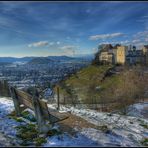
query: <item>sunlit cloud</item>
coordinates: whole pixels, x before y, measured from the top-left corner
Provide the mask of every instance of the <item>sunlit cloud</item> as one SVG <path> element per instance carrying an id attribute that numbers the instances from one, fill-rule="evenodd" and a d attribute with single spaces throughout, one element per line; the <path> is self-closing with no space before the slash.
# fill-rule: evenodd
<path id="1" fill-rule="evenodd" d="M 29 47 L 43 47 L 48 45 L 49 44 L 48 41 L 41 41 L 33 43 L 32 43 L 27 46 Z"/>
<path id="2" fill-rule="evenodd" d="M 122 33 L 113 33 L 111 34 L 102 34 L 90 36 L 89 39 L 92 40 L 106 39 L 114 38 L 117 37 L 124 36 L 124 34 Z"/>
<path id="3" fill-rule="evenodd" d="M 57 43 L 58 46 L 60 43 L 60 41 L 55 42 Z"/>
<path id="4" fill-rule="evenodd" d="M 142 41 L 139 39 L 135 39 L 137 40 L 132 40 L 132 43 L 136 43 L 134 44 L 139 43 Z"/>
<path id="5" fill-rule="evenodd" d="M 77 47 L 72 45 L 67 45 L 60 47 L 60 49 L 69 55 L 74 55 L 76 53 L 75 49 L 76 51 Z"/>

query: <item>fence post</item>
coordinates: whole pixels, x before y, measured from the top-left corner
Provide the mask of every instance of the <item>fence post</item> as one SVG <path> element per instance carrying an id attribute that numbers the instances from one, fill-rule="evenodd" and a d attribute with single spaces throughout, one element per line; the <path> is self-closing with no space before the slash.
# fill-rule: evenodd
<path id="1" fill-rule="evenodd" d="M 60 99 L 59 94 L 59 85 L 57 88 L 57 103 L 58 107 L 57 105 L 57 110 L 61 109 L 60 108 L 60 104 L 59 99 Z"/>
<path id="2" fill-rule="evenodd" d="M 13 100 L 16 113 L 17 116 L 21 116 L 21 112 L 20 105 L 17 94 L 16 93 L 15 88 L 11 87 L 10 86 L 10 90 L 11 96 Z"/>
<path id="3" fill-rule="evenodd" d="M 37 121 L 39 132 L 44 134 L 49 133 L 47 132 L 51 129 L 52 125 L 46 124 L 46 120 L 45 120 L 43 112 L 38 99 L 39 99 L 37 95 L 36 97 L 36 90 L 34 90 L 34 95 L 33 93 L 32 101 L 34 108 L 35 114 Z"/>

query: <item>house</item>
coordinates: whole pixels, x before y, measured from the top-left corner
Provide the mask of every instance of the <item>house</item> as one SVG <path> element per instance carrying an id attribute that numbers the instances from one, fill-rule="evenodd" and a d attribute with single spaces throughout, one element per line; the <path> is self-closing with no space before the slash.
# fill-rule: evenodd
<path id="1" fill-rule="evenodd" d="M 131 64 L 129 65 L 136 64 L 147 64 L 148 66 L 148 45 L 144 45 L 142 48 L 142 49 L 137 50 L 135 46 L 130 45 L 130 48 L 127 47 L 129 46 L 118 45 L 120 44 L 115 45 L 114 47 L 110 44 L 104 44 L 100 46 L 101 48 L 101 49 L 96 55 L 95 62 L 93 63 L 110 64 L 123 64 L 121 65 L 127 64 Z M 98 60 L 99 58 L 99 62 Z"/>
<path id="2" fill-rule="evenodd" d="M 117 64 L 125 64 L 126 58 L 126 56 L 127 46 L 123 46 L 119 45 L 117 46 L 115 46 L 113 50 L 114 56 L 114 63 Z"/>
<path id="3" fill-rule="evenodd" d="M 111 53 L 106 52 L 108 51 L 104 51 L 100 53 L 100 57 L 99 58 L 102 63 L 106 63 L 111 64 L 113 63 L 113 54 Z"/>
<path id="4" fill-rule="evenodd" d="M 113 47 L 111 44 L 107 44 L 100 50 L 100 54 L 99 59 L 101 63 L 117 64 L 125 64 L 125 58 L 126 54 L 127 46 L 122 46 L 118 44 Z"/>
<path id="5" fill-rule="evenodd" d="M 148 45 L 144 45 L 142 48 L 143 53 L 145 56 L 148 52 Z"/>
<path id="6" fill-rule="evenodd" d="M 99 53 L 99 59 L 100 63 L 105 64 L 113 64 L 113 54 L 112 50 L 113 48 L 111 44 L 106 44 L 102 45 L 102 48 Z"/>
<path id="7" fill-rule="evenodd" d="M 145 64 L 148 65 L 148 45 L 144 45 L 142 48 L 143 53 L 145 57 Z"/>
<path id="8" fill-rule="evenodd" d="M 144 54 L 143 50 L 136 50 L 136 48 L 134 45 L 133 48 L 129 50 L 127 55 L 126 56 L 126 63 L 131 65 L 134 64 L 139 64 L 137 63 L 141 64 L 145 64 L 145 54 L 144 56 L 145 52 Z"/>

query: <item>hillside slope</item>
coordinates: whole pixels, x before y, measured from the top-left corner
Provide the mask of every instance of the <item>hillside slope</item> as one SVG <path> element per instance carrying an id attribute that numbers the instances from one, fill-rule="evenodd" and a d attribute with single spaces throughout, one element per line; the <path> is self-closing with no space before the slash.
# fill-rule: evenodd
<path id="1" fill-rule="evenodd" d="M 104 107 L 107 108 L 117 109 L 121 107 L 126 107 L 126 105 L 129 105 L 133 103 L 140 98 L 142 98 L 145 93 L 144 91 L 147 86 L 146 85 L 148 79 L 148 75 L 144 75 L 142 79 L 141 78 L 140 73 L 143 72 L 136 67 L 134 68 L 121 67 L 123 66 L 114 67 L 109 65 L 101 65 L 99 66 L 91 65 L 81 70 L 75 74 L 74 74 L 66 80 L 62 81 L 60 85 L 60 99 L 61 103 L 76 104 L 99 104 Z"/>
<path id="2" fill-rule="evenodd" d="M 61 83 L 60 92 L 63 96 L 68 98 L 72 97 L 72 94 L 76 94 L 80 101 L 84 100 L 83 101 L 85 102 L 86 101 L 88 96 L 89 96 L 88 93 L 91 94 L 89 91 L 91 89 L 95 90 L 96 89 L 100 86 L 101 81 L 103 80 L 104 76 L 106 73 L 111 67 L 112 66 L 92 66 L 92 65 L 80 70 L 80 71 L 73 75 L 69 78 Z"/>

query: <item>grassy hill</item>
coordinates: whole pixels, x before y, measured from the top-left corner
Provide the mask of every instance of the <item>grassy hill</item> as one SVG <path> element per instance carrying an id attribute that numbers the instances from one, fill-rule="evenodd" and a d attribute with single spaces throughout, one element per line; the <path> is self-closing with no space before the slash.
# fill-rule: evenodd
<path id="1" fill-rule="evenodd" d="M 135 99 L 139 98 L 141 97 L 139 96 L 144 94 L 144 88 L 146 84 L 146 82 L 144 82 L 144 78 L 141 82 L 139 75 L 139 71 L 136 69 L 129 69 L 125 68 L 117 74 L 112 74 L 110 71 L 117 68 L 116 67 L 105 65 L 99 66 L 91 65 L 87 67 L 74 74 L 70 77 L 60 83 L 60 98 L 61 102 L 63 102 L 75 104 L 81 103 L 92 104 L 103 104 L 116 103 L 118 102 L 118 107 L 121 106 L 126 103 L 127 104 L 131 104 L 134 100 Z"/>
<path id="2" fill-rule="evenodd" d="M 99 87 L 102 82 L 101 82 L 104 77 L 105 73 L 112 67 L 110 66 L 95 66 L 91 65 L 81 70 L 66 80 L 62 82 L 61 81 L 60 87 L 60 91 L 61 95 L 62 95 L 67 98 L 71 98 L 74 93 L 75 96 L 76 94 L 79 99 L 79 101 L 85 102 L 87 100 L 88 94 L 89 89 L 94 89 L 94 90 L 98 87 Z"/>

